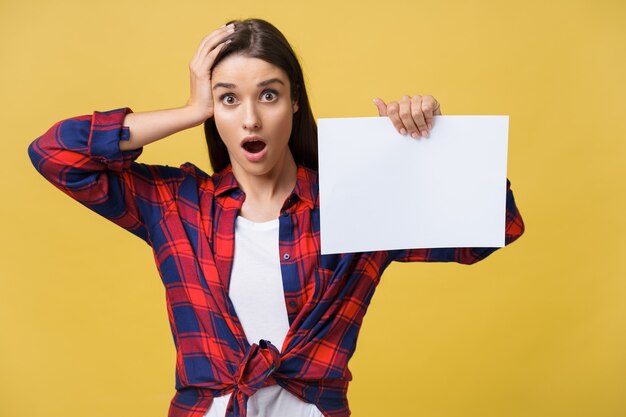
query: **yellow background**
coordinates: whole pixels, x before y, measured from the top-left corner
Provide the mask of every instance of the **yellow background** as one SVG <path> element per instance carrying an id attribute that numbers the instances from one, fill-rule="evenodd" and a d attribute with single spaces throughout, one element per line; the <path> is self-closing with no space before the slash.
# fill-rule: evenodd
<path id="1" fill-rule="evenodd" d="M 365 318 L 351 368 L 354 375 L 348 396 L 354 416 L 503 417 L 626 416 L 626 331 L 625 146 L 626 2 L 620 1 L 326 1 L 303 3 L 292 1 L 38 1 L 0 0 L 0 78 L 2 142 L 0 184 L 2 188 L 0 260 L 0 417 L 60 417 L 165 416 L 174 390 L 175 353 L 166 314 L 164 293 L 149 246 L 68 198 L 40 177 L 27 158 L 27 145 L 57 121 L 72 116 L 126 106 L 143 111 L 181 106 L 188 98 L 188 64 L 201 38 L 230 18 L 262 17 L 282 30 L 300 56 L 316 117 L 375 116 L 374 96 L 393 101 L 403 94 L 433 94 L 442 104 L 443 114 L 506 114 L 510 115 L 508 175 L 528 231 L 519 241 L 473 266 L 442 264 L 393 264 L 384 276 Z M 146 147 L 139 161 L 175 165 L 190 161 L 209 170 L 202 129 L 197 127 Z"/>

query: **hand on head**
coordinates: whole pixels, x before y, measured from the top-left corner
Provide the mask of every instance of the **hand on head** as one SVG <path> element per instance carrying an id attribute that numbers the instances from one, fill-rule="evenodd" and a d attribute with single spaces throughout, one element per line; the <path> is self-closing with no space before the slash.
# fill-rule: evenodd
<path id="1" fill-rule="evenodd" d="M 204 116 L 204 120 L 213 116 L 213 99 L 210 72 L 216 57 L 220 51 L 231 40 L 225 40 L 235 31 L 234 24 L 222 26 L 203 38 L 195 54 L 189 64 L 190 74 L 190 97 L 186 105 L 194 109 Z"/>

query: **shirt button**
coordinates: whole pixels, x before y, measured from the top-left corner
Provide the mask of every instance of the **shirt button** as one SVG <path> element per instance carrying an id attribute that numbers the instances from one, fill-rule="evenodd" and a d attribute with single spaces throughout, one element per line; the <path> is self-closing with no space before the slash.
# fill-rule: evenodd
<path id="1" fill-rule="evenodd" d="M 284 259 L 286 260 L 290 259 L 290 255 L 287 253 L 286 252 L 283 256 Z"/>
<path id="2" fill-rule="evenodd" d="M 297 302 L 292 300 L 292 301 L 289 302 L 289 305 L 291 308 L 295 308 L 297 306 Z"/>

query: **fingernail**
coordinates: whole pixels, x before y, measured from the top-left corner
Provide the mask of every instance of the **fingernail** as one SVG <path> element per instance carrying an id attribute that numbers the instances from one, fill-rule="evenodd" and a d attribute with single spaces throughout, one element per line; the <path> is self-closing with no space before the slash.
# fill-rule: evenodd
<path id="1" fill-rule="evenodd" d="M 411 135 L 413 138 L 417 138 L 419 135 L 419 134 L 415 132 Z"/>
<path id="2" fill-rule="evenodd" d="M 425 137 L 428 137 L 429 133 L 429 131 L 425 131 L 424 134 Z"/>
<path id="3" fill-rule="evenodd" d="M 400 132 L 402 135 L 406 135 L 407 133 L 407 132 L 403 127 L 400 131 Z"/>
<path id="4" fill-rule="evenodd" d="M 230 30 L 234 30 L 234 26 L 235 27 L 233 23 L 230 24 L 226 27 Z"/>
<path id="5" fill-rule="evenodd" d="M 430 122 L 428 125 L 428 129 L 431 130 L 432 129 L 432 125 Z"/>

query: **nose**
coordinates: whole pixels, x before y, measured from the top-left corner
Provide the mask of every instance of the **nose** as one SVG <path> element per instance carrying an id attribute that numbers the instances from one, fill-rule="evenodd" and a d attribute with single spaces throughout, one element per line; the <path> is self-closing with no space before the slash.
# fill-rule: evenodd
<path id="1" fill-rule="evenodd" d="M 247 130 L 255 130 L 261 128 L 261 120 L 259 116 L 258 110 L 256 107 L 255 103 L 249 102 L 248 103 L 245 108 L 245 111 L 243 124 L 243 128 Z"/>

